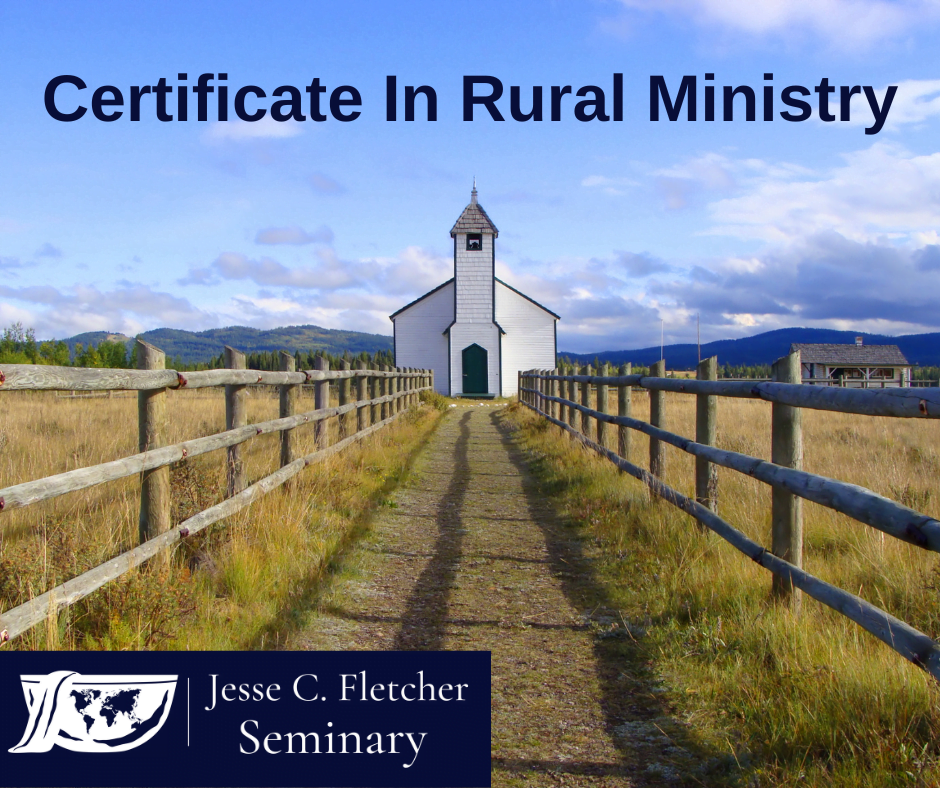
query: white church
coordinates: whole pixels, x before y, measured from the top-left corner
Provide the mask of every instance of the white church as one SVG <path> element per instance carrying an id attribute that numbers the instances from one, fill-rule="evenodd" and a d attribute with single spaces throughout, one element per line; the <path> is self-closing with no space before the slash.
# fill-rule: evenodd
<path id="1" fill-rule="evenodd" d="M 537 368 L 554 369 L 557 349 L 556 326 L 560 316 L 495 277 L 495 240 L 499 232 L 478 201 L 475 184 L 468 204 L 449 233 L 454 240 L 454 274 L 452 278 L 391 315 L 394 327 L 395 366 L 433 369 L 436 391 L 447 396 L 487 397 L 512 396 L 517 393 L 517 371 Z"/>

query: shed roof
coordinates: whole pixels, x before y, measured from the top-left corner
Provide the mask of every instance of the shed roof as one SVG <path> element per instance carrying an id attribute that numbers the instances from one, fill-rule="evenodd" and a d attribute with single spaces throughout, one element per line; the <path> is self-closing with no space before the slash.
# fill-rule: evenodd
<path id="1" fill-rule="evenodd" d="M 471 202 L 466 207 L 451 230 L 451 237 L 455 237 L 459 233 L 492 233 L 494 237 L 498 237 L 498 230 L 492 222 L 481 205 L 477 202 L 477 192 L 475 183 L 471 193 Z"/>
<path id="2" fill-rule="evenodd" d="M 835 365 L 866 365 L 911 366 L 897 345 L 862 345 L 840 344 L 807 344 L 793 343 L 790 352 L 800 350 L 802 363 L 815 363 Z"/>

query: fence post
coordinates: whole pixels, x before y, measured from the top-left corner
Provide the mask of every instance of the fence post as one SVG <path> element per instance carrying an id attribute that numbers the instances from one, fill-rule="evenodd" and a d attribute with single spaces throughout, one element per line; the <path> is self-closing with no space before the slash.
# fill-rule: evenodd
<path id="1" fill-rule="evenodd" d="M 618 389 L 618 415 L 624 417 L 631 417 L 632 389 L 631 385 L 620 385 Z M 618 431 L 618 454 L 623 458 L 630 461 L 632 430 L 624 425 L 620 425 Z M 624 376 L 632 374 L 632 363 L 627 363 L 620 366 L 619 375 Z"/>
<path id="2" fill-rule="evenodd" d="M 718 467 L 703 457 L 696 456 L 695 461 L 696 487 L 696 501 L 712 511 L 717 513 L 718 495 Z M 696 443 L 715 446 L 717 438 L 717 395 L 696 394 Z M 717 356 L 700 361 L 697 370 L 697 380 L 717 380 Z M 700 530 L 706 531 L 705 527 L 700 525 Z"/>
<path id="3" fill-rule="evenodd" d="M 558 419 L 566 424 L 570 423 L 571 419 L 571 408 L 567 405 L 562 405 L 561 410 L 559 414 Z M 560 380 L 558 383 L 558 396 L 566 400 L 571 398 L 568 395 L 568 380 Z M 562 368 L 562 375 L 574 375 L 574 370 L 571 366 L 566 366 Z M 567 430 L 563 431 L 567 434 Z"/>
<path id="4" fill-rule="evenodd" d="M 405 408 L 405 398 L 400 395 L 405 389 L 405 382 L 401 375 L 404 370 L 402 367 L 395 367 L 393 371 L 397 374 L 392 379 L 392 393 L 398 395 L 395 399 L 395 413 L 401 413 Z"/>
<path id="5" fill-rule="evenodd" d="M 609 391 L 607 383 L 597 385 L 597 401 L 596 410 L 601 413 L 608 414 L 608 397 Z M 607 423 L 597 419 L 597 441 L 602 447 L 607 448 L 607 437 L 608 427 Z M 608 365 L 605 361 L 600 367 L 598 374 L 605 377 L 609 374 L 609 369 Z"/>
<path id="6" fill-rule="evenodd" d="M 380 396 L 384 397 L 389 394 L 389 379 L 383 376 L 379 380 L 379 386 Z M 381 409 L 380 413 L 382 421 L 386 419 L 390 416 L 390 410 L 389 403 L 386 402 L 381 404 Z M 389 372 L 389 365 L 383 363 L 380 367 L 380 371 L 385 372 Z"/>
<path id="7" fill-rule="evenodd" d="M 798 496 L 774 486 L 772 492 L 772 553 L 798 567 L 802 567 L 802 501 Z M 772 408 L 772 452 L 771 461 L 775 464 L 789 468 L 802 469 L 803 452 L 801 408 L 773 403 Z M 777 360 L 772 367 L 775 381 L 785 383 L 801 383 L 801 354 L 797 351 Z M 772 583 L 772 596 L 789 603 L 793 611 L 799 611 L 801 594 L 799 590 L 795 589 L 783 578 L 773 574 Z"/>
<path id="8" fill-rule="evenodd" d="M 367 392 L 367 386 L 368 378 L 360 375 L 357 379 L 357 400 L 361 403 L 368 399 Z M 366 406 L 362 406 L 357 409 L 357 432 L 363 430 L 368 426 L 367 421 L 369 408 Z M 367 366 L 365 361 L 360 360 L 356 367 L 361 371 L 366 370 Z"/>
<path id="9" fill-rule="evenodd" d="M 572 380 L 567 384 L 568 394 L 567 399 L 573 403 L 577 403 L 577 383 Z M 577 417 L 578 411 L 573 407 L 569 405 L 568 412 L 568 425 L 574 429 L 577 429 Z M 572 376 L 577 373 L 577 369 L 573 364 L 569 372 Z M 569 433 L 572 440 L 576 440 L 576 435 Z"/>
<path id="10" fill-rule="evenodd" d="M 581 383 L 581 405 L 587 408 L 590 407 L 591 383 Z M 582 411 L 581 416 L 581 422 L 580 431 L 584 436 L 589 438 L 591 433 L 590 424 L 590 417 Z M 583 366 L 581 369 L 581 375 L 592 375 L 592 368 L 589 366 Z"/>
<path id="11" fill-rule="evenodd" d="M 550 383 L 550 395 L 557 398 L 559 389 L 559 381 L 553 379 Z M 555 402 L 551 402 L 551 416 L 557 420 L 561 411 L 559 403 Z M 551 370 L 551 374 L 555 376 L 559 375 L 559 370 L 557 367 Z"/>
<path id="12" fill-rule="evenodd" d="M 342 406 L 349 404 L 352 398 L 352 387 L 351 378 L 347 377 L 340 380 L 339 385 L 339 405 Z M 343 413 L 339 418 L 339 438 L 342 439 L 350 435 L 352 431 L 350 428 L 351 419 L 349 413 Z M 350 361 L 343 359 L 340 364 L 341 371 L 347 371 L 351 370 L 351 365 Z"/>
<path id="13" fill-rule="evenodd" d="M 377 399 L 379 387 L 378 384 L 379 378 L 371 375 L 368 379 L 368 396 L 370 400 Z M 370 413 L 369 417 L 370 425 L 376 424 L 380 419 L 380 406 L 375 404 L 371 404 L 369 409 Z M 374 370 L 378 366 L 374 364 L 369 368 Z"/>
<path id="14" fill-rule="evenodd" d="M 285 384 L 280 386 L 279 399 L 279 411 L 280 419 L 295 415 L 295 405 L 300 386 Z M 293 461 L 293 430 L 283 430 L 280 434 L 280 464 L 282 468 Z M 292 354 L 282 351 L 279 355 L 280 361 L 280 372 L 295 372 L 295 359 Z"/>
<path id="15" fill-rule="evenodd" d="M 665 430 L 666 427 L 665 420 L 665 391 L 650 390 L 650 424 Z M 650 473 L 659 478 L 663 478 L 665 471 L 665 458 L 664 445 L 657 439 L 651 437 L 649 444 L 649 459 Z M 654 363 L 649 370 L 652 377 L 664 378 L 666 372 L 665 361 L 661 360 Z"/>
<path id="16" fill-rule="evenodd" d="M 230 430 L 247 425 L 247 411 L 245 399 L 245 385 L 225 385 L 226 418 L 226 429 Z M 228 471 L 227 478 L 227 494 L 229 498 L 245 489 L 245 477 L 240 444 L 227 448 Z M 225 345 L 224 352 L 225 365 L 227 369 L 238 370 L 246 369 L 246 358 L 245 354 Z"/>
<path id="17" fill-rule="evenodd" d="M 170 473 L 169 466 L 143 472 L 141 479 L 141 494 L 139 518 L 139 538 L 142 543 L 168 530 L 171 524 Z M 147 391 L 140 391 L 138 395 L 139 451 L 144 452 L 167 445 L 167 435 L 166 388 Z M 139 339 L 136 341 L 137 357 L 137 368 L 143 370 L 165 369 L 165 352 Z"/>
<path id="18" fill-rule="evenodd" d="M 330 407 L 330 382 L 325 380 L 315 382 L 315 410 L 323 410 Z M 323 449 L 329 446 L 329 427 L 328 420 L 318 420 L 315 426 L 315 441 L 318 449 Z M 315 358 L 315 370 L 320 371 L 329 371 L 329 360 L 322 355 Z"/>

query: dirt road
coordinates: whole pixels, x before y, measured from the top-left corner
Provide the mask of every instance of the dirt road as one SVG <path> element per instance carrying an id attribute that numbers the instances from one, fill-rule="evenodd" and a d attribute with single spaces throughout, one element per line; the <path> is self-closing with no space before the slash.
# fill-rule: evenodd
<path id="1" fill-rule="evenodd" d="M 583 785 L 600 786 L 679 785 L 685 782 L 673 766 L 692 757 L 680 744 L 681 728 L 661 709 L 656 688 L 636 667 L 641 661 L 630 633 L 607 606 L 602 588 L 593 580 L 592 545 L 556 515 L 537 487 L 500 408 L 470 405 L 451 409 L 418 460 L 409 483 L 397 491 L 372 526 L 371 534 L 348 555 L 318 610 L 290 646 L 299 649 L 491 650 L 492 654 L 492 727 L 493 785 Z"/>

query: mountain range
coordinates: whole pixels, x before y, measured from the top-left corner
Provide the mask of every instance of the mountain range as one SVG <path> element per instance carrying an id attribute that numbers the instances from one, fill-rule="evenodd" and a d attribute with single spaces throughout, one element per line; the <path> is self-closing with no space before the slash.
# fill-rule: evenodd
<path id="1" fill-rule="evenodd" d="M 165 352 L 168 359 L 180 358 L 184 363 L 204 363 L 222 353 L 225 344 L 247 353 L 285 350 L 292 353 L 296 351 L 325 351 L 338 356 L 347 350 L 354 355 L 364 351 L 371 353 L 392 348 L 392 337 L 351 331 L 327 329 L 312 325 L 303 325 L 264 330 L 241 326 L 235 326 L 198 332 L 167 328 L 154 329 L 140 334 L 140 338 Z M 107 341 L 133 342 L 127 335 L 105 332 L 86 332 L 64 340 L 72 351 L 78 342 L 85 347 Z"/>
<path id="2" fill-rule="evenodd" d="M 305 325 L 263 330 L 241 326 L 236 326 L 197 332 L 166 328 L 143 332 L 139 337 L 165 351 L 169 359 L 178 357 L 188 363 L 206 362 L 221 353 L 225 344 L 246 352 L 286 350 L 290 352 L 323 350 L 335 354 L 391 350 L 393 337 Z M 940 333 L 891 336 L 859 332 L 809 328 L 784 328 L 738 339 L 720 340 L 702 344 L 701 358 L 717 355 L 720 364 L 743 365 L 768 364 L 788 353 L 791 343 L 817 343 L 854 344 L 856 336 L 862 336 L 865 344 L 896 344 L 912 364 L 924 366 L 940 366 Z M 559 353 L 573 361 L 591 363 L 595 358 L 617 365 L 628 362 L 644 367 L 660 359 L 661 348 L 657 346 L 630 350 L 612 350 L 589 354 Z M 671 344 L 663 348 L 667 366 L 672 369 L 694 369 L 698 358 L 698 347 L 694 344 Z M 132 341 L 124 335 L 105 332 L 88 332 L 65 340 L 72 350 L 76 343 L 96 345 L 103 341 Z"/>
<path id="3" fill-rule="evenodd" d="M 762 333 L 740 339 L 720 340 L 701 344 L 701 359 L 717 356 L 719 364 L 742 365 L 769 364 L 788 353 L 791 343 L 855 344 L 855 337 L 861 336 L 866 345 L 897 345 L 912 364 L 923 366 L 940 366 L 940 333 L 891 336 L 859 332 L 809 328 L 785 328 Z M 617 350 L 586 354 L 559 353 L 574 361 L 591 364 L 595 359 L 617 365 L 628 362 L 641 366 L 647 366 L 661 358 L 661 351 L 669 369 L 694 369 L 699 358 L 697 344 L 671 344 L 661 350 L 660 346 L 631 350 Z"/>

